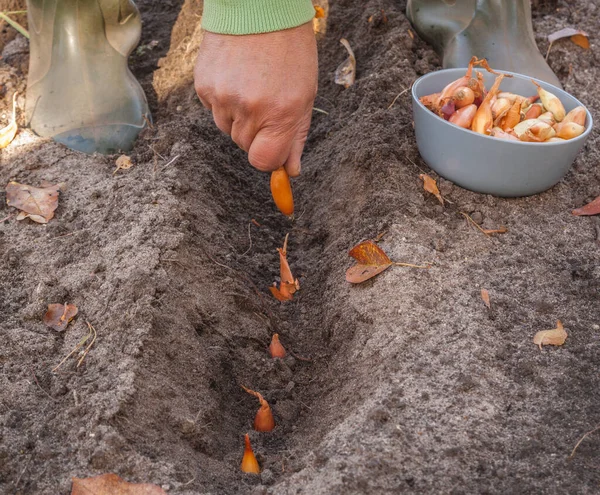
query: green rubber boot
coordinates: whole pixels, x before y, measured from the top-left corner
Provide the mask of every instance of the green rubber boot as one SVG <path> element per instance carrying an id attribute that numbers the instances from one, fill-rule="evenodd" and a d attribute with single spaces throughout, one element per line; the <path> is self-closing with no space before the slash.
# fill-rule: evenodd
<path id="1" fill-rule="evenodd" d="M 407 17 L 420 37 L 430 44 L 442 58 L 444 68 L 467 67 L 470 59 L 474 55 L 480 58 L 486 58 L 493 69 L 512 71 L 537 78 L 561 88 L 561 84 L 540 53 L 534 38 L 531 16 L 530 0 L 407 0 Z"/>
<path id="2" fill-rule="evenodd" d="M 138 134 L 149 123 L 150 113 L 144 92 L 128 68 L 127 58 L 139 41 L 141 32 L 140 14 L 132 0 L 27 0 L 30 36 L 30 60 L 26 104 L 27 119 L 32 129 L 41 136 L 50 137 L 70 148 L 87 153 L 97 152 L 106 154 L 130 150 Z"/>

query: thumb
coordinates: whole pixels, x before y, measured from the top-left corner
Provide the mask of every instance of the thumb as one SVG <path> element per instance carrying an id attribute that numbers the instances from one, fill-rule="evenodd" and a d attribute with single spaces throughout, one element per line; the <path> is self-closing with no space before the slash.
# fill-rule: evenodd
<path id="1" fill-rule="evenodd" d="M 284 165 L 290 177 L 296 177 L 300 175 L 301 169 L 301 158 L 307 137 L 306 133 L 300 130 L 297 135 L 294 137 L 291 148 L 290 153 Z"/>
<path id="2" fill-rule="evenodd" d="M 288 133 L 275 135 L 267 129 L 261 129 L 257 133 L 252 142 L 248 151 L 248 157 L 250 164 L 259 170 L 268 172 L 273 171 L 283 166 L 290 155 L 290 151 L 293 143 L 293 136 Z"/>
<path id="3" fill-rule="evenodd" d="M 301 125 L 295 135 L 293 139 L 289 155 L 285 163 L 286 170 L 291 177 L 296 177 L 300 175 L 301 169 L 301 158 L 308 134 L 311 120 L 312 106 L 309 111 L 305 116 Z"/>

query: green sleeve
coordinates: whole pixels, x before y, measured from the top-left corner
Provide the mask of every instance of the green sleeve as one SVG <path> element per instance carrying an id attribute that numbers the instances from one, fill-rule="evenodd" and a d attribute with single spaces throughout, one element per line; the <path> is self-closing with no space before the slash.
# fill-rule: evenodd
<path id="1" fill-rule="evenodd" d="M 202 27 L 207 31 L 223 34 L 239 35 L 265 33 L 282 30 L 299 26 L 308 22 L 314 17 L 315 13 L 311 0 L 205 0 L 202 17 Z"/>

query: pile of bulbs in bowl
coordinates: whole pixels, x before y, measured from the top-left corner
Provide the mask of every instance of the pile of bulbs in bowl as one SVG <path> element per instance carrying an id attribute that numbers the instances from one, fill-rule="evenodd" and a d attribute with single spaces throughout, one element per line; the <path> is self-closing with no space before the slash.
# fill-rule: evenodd
<path id="1" fill-rule="evenodd" d="M 584 106 L 578 106 L 567 113 L 560 99 L 554 94 L 544 89 L 536 82 L 531 80 L 538 92 L 533 96 L 524 96 L 509 92 L 500 92 L 499 88 L 503 78 L 513 76 L 495 72 L 488 65 L 486 60 L 473 57 L 464 76 L 446 85 L 441 92 L 422 96 L 419 100 L 423 105 L 440 117 L 455 125 L 482 134 L 505 140 L 514 140 L 524 142 L 545 143 L 560 142 L 578 137 L 585 131 L 586 113 Z M 473 67 L 480 64 L 489 72 L 497 75 L 492 87 L 486 91 L 481 73 L 477 72 L 477 77 L 472 77 Z"/>

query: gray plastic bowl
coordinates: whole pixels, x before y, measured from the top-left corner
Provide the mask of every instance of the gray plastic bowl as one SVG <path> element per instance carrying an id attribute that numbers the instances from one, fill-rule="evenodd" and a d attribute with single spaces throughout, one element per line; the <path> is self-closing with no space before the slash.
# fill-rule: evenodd
<path id="1" fill-rule="evenodd" d="M 442 119 L 426 108 L 418 99 L 423 96 L 439 92 L 449 83 L 463 76 L 467 69 L 457 68 L 437 71 L 423 76 L 412 85 L 412 94 L 415 131 L 419 152 L 426 163 L 441 176 L 467 189 L 477 192 L 507 197 L 527 196 L 545 191 L 557 183 L 567 173 L 591 131 L 593 122 L 590 112 L 586 109 L 586 129 L 582 135 L 564 142 L 548 143 L 532 143 L 502 140 L 461 128 Z M 527 96 L 536 95 L 536 88 L 529 77 L 505 71 L 500 71 L 513 76 L 502 81 L 500 90 Z M 542 87 L 556 95 L 562 102 L 567 112 L 578 106 L 583 106 L 578 100 L 557 87 L 536 79 Z M 490 88 L 496 76 L 483 70 L 486 89 Z"/>

